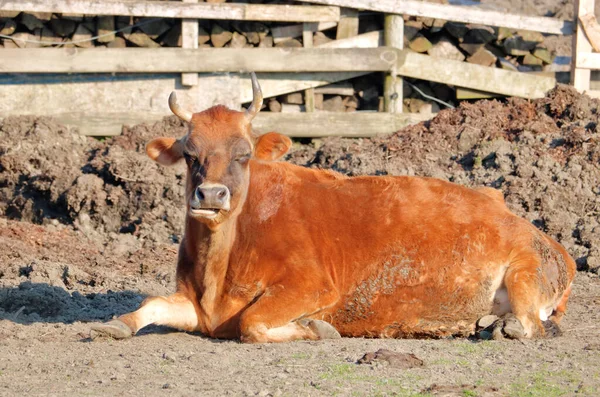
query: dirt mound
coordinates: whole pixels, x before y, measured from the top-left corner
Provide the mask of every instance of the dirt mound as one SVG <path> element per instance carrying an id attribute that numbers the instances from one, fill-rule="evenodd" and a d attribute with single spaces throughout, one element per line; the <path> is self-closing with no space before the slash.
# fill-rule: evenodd
<path id="1" fill-rule="evenodd" d="M 44 224 L 59 222 L 72 225 L 89 237 L 100 242 L 121 238 L 120 234 L 131 234 L 140 241 L 165 242 L 178 242 L 183 223 L 183 211 L 182 207 L 184 166 L 159 167 L 147 158 L 144 152 L 145 143 L 153 137 L 168 135 L 180 136 L 185 133 L 185 126 L 174 116 L 153 125 L 141 125 L 124 129 L 124 134 L 104 142 L 82 136 L 47 118 L 19 117 L 9 117 L 0 122 L 0 214 L 9 218 Z"/>
<path id="2" fill-rule="evenodd" d="M 534 101 L 512 98 L 505 101 L 482 101 L 443 111 L 431 121 L 407 128 L 392 136 L 369 139 L 350 139 L 334 138 L 294 148 L 287 161 L 312 167 L 332 168 L 349 175 L 369 174 L 414 175 L 431 176 L 471 186 L 485 185 L 501 189 L 511 209 L 560 241 L 576 259 L 580 269 L 598 270 L 600 266 L 600 159 L 598 102 L 566 86 L 559 86 L 544 98 Z M 19 117 L 6 119 L 0 123 L 0 216 L 42 224 L 64 224 L 72 226 L 104 248 L 132 255 L 141 247 L 178 242 L 181 236 L 183 223 L 184 166 L 162 167 L 149 160 L 144 153 L 144 145 L 154 136 L 182 136 L 186 131 L 185 125 L 173 116 L 153 125 L 141 125 L 124 129 L 123 135 L 101 142 L 91 138 L 84 138 L 46 118 Z"/>

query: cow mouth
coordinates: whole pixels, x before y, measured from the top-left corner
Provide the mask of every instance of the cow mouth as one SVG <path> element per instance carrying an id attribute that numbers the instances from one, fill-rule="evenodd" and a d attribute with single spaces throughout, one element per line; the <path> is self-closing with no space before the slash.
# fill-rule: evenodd
<path id="1" fill-rule="evenodd" d="M 190 207 L 190 211 L 193 215 L 211 219 L 216 217 L 221 211 L 221 209 L 217 208 L 198 208 Z"/>

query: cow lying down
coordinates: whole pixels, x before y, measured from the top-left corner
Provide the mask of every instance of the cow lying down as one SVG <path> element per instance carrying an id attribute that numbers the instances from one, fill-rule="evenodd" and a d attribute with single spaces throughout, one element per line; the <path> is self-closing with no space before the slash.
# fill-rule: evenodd
<path id="1" fill-rule="evenodd" d="M 174 92 L 169 99 L 170 109 L 190 126 L 188 134 L 180 138 L 156 138 L 147 144 L 148 157 L 165 166 L 184 160 L 187 164 L 185 233 L 180 246 L 177 267 L 177 290 L 173 295 L 147 298 L 138 310 L 92 328 L 94 332 L 126 339 L 149 324 L 164 325 L 217 338 L 239 338 L 244 342 L 277 342 L 345 336 L 393 338 L 467 336 L 474 333 L 477 320 L 490 313 L 501 317 L 507 334 L 518 339 L 554 334 L 565 311 L 576 266 L 563 247 L 526 221 L 509 212 L 500 193 L 488 188 L 472 189 L 433 178 L 377 176 L 351 177 L 328 171 L 305 168 L 276 160 L 287 152 L 292 141 L 277 133 L 256 136 L 250 123 L 261 107 L 263 94 L 253 73 L 254 101 L 246 112 L 237 112 L 220 105 L 196 114 L 179 107 Z"/>

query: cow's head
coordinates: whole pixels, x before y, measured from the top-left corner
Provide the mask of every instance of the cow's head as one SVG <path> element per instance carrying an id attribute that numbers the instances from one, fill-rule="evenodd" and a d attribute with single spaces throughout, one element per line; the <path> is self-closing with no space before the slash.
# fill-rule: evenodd
<path id="1" fill-rule="evenodd" d="M 199 113 L 193 113 L 180 107 L 174 91 L 169 98 L 169 106 L 173 113 L 190 124 L 189 133 L 178 139 L 165 137 L 153 139 L 145 148 L 149 157 L 163 165 L 170 165 L 184 159 L 187 165 L 186 202 L 188 216 L 214 228 L 241 211 L 249 186 L 249 163 L 252 158 L 263 160 L 276 160 L 285 154 L 291 145 L 291 140 L 283 135 L 272 132 L 259 136 L 253 133 L 251 122 L 262 106 L 262 93 L 255 75 L 252 72 L 253 102 L 245 112 L 231 110 L 224 106 L 215 106 Z"/>

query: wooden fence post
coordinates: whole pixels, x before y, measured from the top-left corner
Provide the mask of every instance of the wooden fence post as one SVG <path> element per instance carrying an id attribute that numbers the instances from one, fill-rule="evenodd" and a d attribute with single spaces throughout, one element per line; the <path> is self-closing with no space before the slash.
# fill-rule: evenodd
<path id="1" fill-rule="evenodd" d="M 385 75 L 384 92 L 384 106 L 386 112 L 395 113 L 402 113 L 403 109 L 403 79 L 393 71 Z M 384 42 L 386 46 L 402 49 L 403 47 L 404 21 L 401 15 L 393 14 L 388 14 L 385 16 L 384 29 Z"/>
<path id="2" fill-rule="evenodd" d="M 198 49 L 198 37 L 199 31 L 198 24 L 198 20 L 194 19 L 182 19 L 182 26 L 181 30 L 182 40 L 182 48 Z M 181 82 L 183 86 L 196 86 L 198 83 L 198 73 L 183 73 L 181 76 Z M 183 2 L 188 3 L 197 3 L 199 0 L 182 0 Z"/>
<path id="3" fill-rule="evenodd" d="M 303 40 L 303 45 L 305 48 L 309 48 L 313 47 L 313 31 L 317 30 L 317 23 L 303 23 L 303 32 L 302 36 Z M 305 112 L 315 112 L 315 95 L 314 88 L 310 88 L 305 91 Z"/>
<path id="4" fill-rule="evenodd" d="M 590 86 L 591 70 L 577 67 L 577 60 L 580 54 L 592 52 L 592 46 L 586 36 L 579 17 L 591 12 L 594 13 L 595 0 L 575 0 L 574 4 L 575 18 L 575 34 L 573 35 L 571 77 L 571 82 L 576 89 L 581 92 L 589 90 Z"/>

